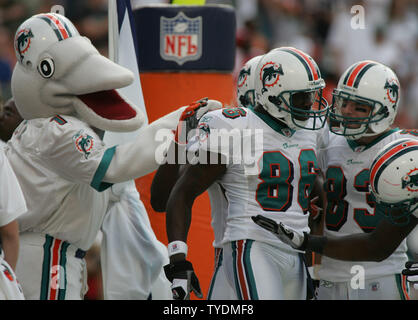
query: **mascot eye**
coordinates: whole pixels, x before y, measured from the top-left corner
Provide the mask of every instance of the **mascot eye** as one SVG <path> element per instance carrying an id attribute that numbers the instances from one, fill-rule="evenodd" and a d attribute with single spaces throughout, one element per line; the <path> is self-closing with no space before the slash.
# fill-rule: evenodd
<path id="1" fill-rule="evenodd" d="M 46 78 L 50 78 L 54 73 L 55 69 L 53 60 L 49 58 L 45 58 L 40 62 L 38 66 L 38 70 L 42 77 Z"/>

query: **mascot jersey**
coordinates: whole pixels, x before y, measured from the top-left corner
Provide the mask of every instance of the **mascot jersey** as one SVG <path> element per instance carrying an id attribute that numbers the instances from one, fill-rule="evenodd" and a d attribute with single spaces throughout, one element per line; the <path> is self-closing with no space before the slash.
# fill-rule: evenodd
<path id="1" fill-rule="evenodd" d="M 29 231 L 39 233 L 45 233 L 57 238 L 67 241 L 86 251 L 94 241 L 101 224 L 108 205 L 109 197 L 109 192 L 103 190 L 112 185 L 101 181 L 114 154 L 114 148 L 106 149 L 102 141 L 90 127 L 81 121 L 71 116 L 57 116 L 49 118 L 28 120 L 23 122 L 16 130 L 6 150 L 8 157 L 14 168 L 30 210 L 19 219 L 20 232 Z"/>

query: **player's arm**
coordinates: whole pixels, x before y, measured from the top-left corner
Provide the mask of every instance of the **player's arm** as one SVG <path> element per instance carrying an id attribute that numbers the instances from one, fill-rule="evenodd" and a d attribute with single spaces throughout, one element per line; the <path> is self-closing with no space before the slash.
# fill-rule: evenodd
<path id="1" fill-rule="evenodd" d="M 9 223 L 0 227 L 0 232 L 1 246 L 4 253 L 4 258 L 9 265 L 15 270 L 18 258 L 19 246 L 19 235 L 18 224 L 17 220 L 14 220 Z"/>
<path id="2" fill-rule="evenodd" d="M 288 228 L 281 223 L 277 224 L 275 221 L 262 216 L 257 216 L 252 218 L 257 224 L 274 233 L 283 241 L 296 249 L 313 251 L 332 258 L 340 260 L 353 261 L 381 261 L 389 257 L 396 249 L 400 244 L 415 227 L 418 223 L 418 219 L 412 216 L 407 224 L 402 226 L 393 224 L 386 219 L 382 219 L 374 231 L 370 233 L 360 233 L 336 238 L 334 237 L 316 236 L 305 233 L 302 235 Z"/>
<path id="3" fill-rule="evenodd" d="M 169 243 L 168 248 L 171 263 L 163 267 L 168 280 L 172 283 L 173 299 L 189 299 L 191 290 L 200 298 L 203 297 L 198 279 L 193 269 L 192 263 L 186 260 L 187 250 L 187 237 L 190 226 L 192 215 L 192 207 L 196 198 L 202 193 L 219 177 L 224 174 L 226 167 L 220 160 L 217 164 L 199 164 L 187 166 L 175 185 L 169 197 L 167 205 L 166 224 L 167 235 Z"/>
<path id="4" fill-rule="evenodd" d="M 418 219 L 412 216 L 408 224 L 404 226 L 399 226 L 392 223 L 386 219 L 382 219 L 374 231 L 370 233 L 360 233 L 337 238 L 329 238 L 313 236 L 308 240 L 307 247 L 312 246 L 320 252 L 322 248 L 322 254 L 335 259 L 353 261 L 382 261 L 390 256 L 418 223 Z"/>
<path id="5" fill-rule="evenodd" d="M 150 202 L 153 209 L 157 212 L 165 212 L 166 210 L 168 199 L 171 192 L 181 173 L 187 165 L 186 164 L 182 165 L 175 162 L 173 163 L 168 161 L 164 164 L 160 165 L 154 176 L 151 186 L 151 197 Z M 183 151 L 185 146 L 180 146 L 176 143 L 172 143 L 169 148 L 168 154 L 173 153 L 174 155 L 174 159 L 178 159 L 178 153 Z"/>
<path id="6" fill-rule="evenodd" d="M 226 171 L 226 165 L 221 163 L 221 156 L 217 156 L 219 160 L 216 164 L 204 164 L 188 165 L 176 183 L 169 197 L 167 205 L 167 210 L 166 223 L 168 242 L 181 241 L 186 242 L 187 236 L 191 221 L 192 207 L 195 200 L 203 192 Z M 176 254 L 171 258 L 176 259 Z"/>

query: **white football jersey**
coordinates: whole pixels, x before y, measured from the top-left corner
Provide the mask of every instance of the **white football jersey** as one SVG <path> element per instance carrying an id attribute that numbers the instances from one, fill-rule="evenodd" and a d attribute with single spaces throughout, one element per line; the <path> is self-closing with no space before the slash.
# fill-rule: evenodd
<path id="1" fill-rule="evenodd" d="M 2 145 L 0 148 L 0 217 L 0 226 L 6 225 L 16 219 L 27 210 L 25 200 L 21 189 L 15 174 L 12 169 L 7 158 L 4 153 Z"/>
<path id="2" fill-rule="evenodd" d="M 92 129 L 80 120 L 70 116 L 56 116 L 51 118 L 37 119 L 22 122 L 16 130 L 11 140 L 6 147 L 6 154 L 17 176 L 27 203 L 28 211 L 19 218 L 20 232 L 29 231 L 39 233 L 45 233 L 62 240 L 67 241 L 84 250 L 88 250 L 93 243 L 100 228 L 108 206 L 110 192 L 108 188 L 111 184 L 101 182 L 113 157 L 114 148 L 107 149 L 102 141 Z"/>
<path id="3" fill-rule="evenodd" d="M 318 165 L 316 153 L 317 146 L 327 135 L 327 129 L 317 131 L 303 130 L 294 131 L 285 126 L 281 125 L 270 117 L 250 109 L 238 108 L 216 110 L 206 114 L 199 122 L 199 138 L 197 143 L 199 150 L 223 154 L 226 158 L 227 172 L 216 182 L 222 186 L 227 203 L 227 223 L 223 243 L 243 239 L 251 239 L 270 243 L 292 251 L 289 246 L 282 243 L 278 238 L 268 231 L 255 224 L 251 217 L 260 214 L 281 222 L 301 232 L 309 232 L 307 211 L 309 194 L 318 171 Z M 199 152 L 200 161 L 210 161 L 215 159 L 204 159 L 205 152 Z"/>
<path id="4" fill-rule="evenodd" d="M 325 169 L 326 181 L 325 186 L 328 204 L 325 213 L 325 220 L 324 235 L 328 236 L 337 237 L 358 233 L 373 231 L 383 217 L 375 212 L 375 202 L 374 197 L 369 191 L 369 170 L 373 159 L 383 146 L 397 139 L 404 137 L 418 139 L 417 134 L 409 130 L 392 129 L 369 145 L 360 145 L 341 136 L 330 133 L 328 147 L 321 151 L 319 160 Z M 318 274 L 321 279 L 337 282 L 342 281 L 350 281 L 353 276 L 353 266 L 362 265 L 365 271 L 365 278 L 370 279 L 391 274 L 400 273 L 407 259 L 406 250 L 407 250 L 405 239 L 394 253 L 383 262 L 353 262 L 337 260 L 323 256 L 321 265 Z"/>

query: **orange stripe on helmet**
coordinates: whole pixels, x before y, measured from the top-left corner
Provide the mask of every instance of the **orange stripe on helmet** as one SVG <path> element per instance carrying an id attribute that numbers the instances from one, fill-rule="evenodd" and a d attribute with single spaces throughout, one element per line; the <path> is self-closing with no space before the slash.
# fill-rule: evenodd
<path id="1" fill-rule="evenodd" d="M 406 148 L 413 146 L 418 146 L 418 141 L 416 141 L 410 140 L 412 141 L 408 141 L 402 142 L 398 145 L 395 146 L 385 154 L 381 156 L 373 166 L 371 169 L 370 176 L 370 183 L 374 191 L 376 191 L 374 187 L 374 180 L 376 176 L 376 174 L 384 163 L 391 157 Z"/>
<path id="2" fill-rule="evenodd" d="M 364 67 L 370 63 L 372 62 L 370 61 L 366 61 L 359 63 L 354 69 L 349 77 L 346 85 L 349 86 L 353 86 L 354 82 L 355 79 L 360 72 Z"/>

